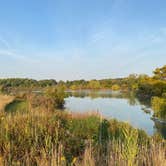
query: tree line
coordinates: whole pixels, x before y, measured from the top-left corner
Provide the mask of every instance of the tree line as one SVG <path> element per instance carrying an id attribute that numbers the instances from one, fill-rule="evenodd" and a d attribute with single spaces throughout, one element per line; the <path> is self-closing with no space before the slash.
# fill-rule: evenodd
<path id="1" fill-rule="evenodd" d="M 82 80 L 66 81 L 57 81 L 53 79 L 43 80 L 38 80 L 23 78 L 14 78 L 0 79 L 0 88 L 1 90 L 19 88 L 42 88 L 56 86 L 60 86 L 66 89 L 76 90 L 87 89 L 103 89 L 122 90 L 127 90 L 136 89 L 139 81 L 143 79 L 145 79 L 149 77 L 146 75 L 140 75 L 132 74 L 127 77 L 123 78 L 109 79 L 95 80 L 97 79 L 90 80 L 86 80 L 80 79 Z"/>
<path id="2" fill-rule="evenodd" d="M 73 90 L 90 89 L 95 90 L 106 89 L 117 90 L 125 92 L 134 92 L 137 96 L 139 98 L 142 100 L 149 100 L 153 108 L 156 112 L 155 111 L 155 116 L 166 119 L 166 65 L 160 68 L 156 68 L 153 72 L 153 76 L 149 76 L 144 74 L 139 75 L 137 74 L 132 74 L 127 77 L 123 78 L 109 79 L 95 80 L 88 80 L 90 81 L 85 80 L 63 81 L 57 81 L 53 79 L 42 80 L 38 80 L 23 78 L 16 78 L 0 79 L 0 91 L 4 93 L 10 93 L 17 94 L 19 90 L 19 88 L 22 92 L 24 88 L 25 89 L 27 94 L 27 90 L 30 91 L 38 89 L 43 89 L 52 88 L 54 92 L 54 96 L 57 95 L 57 91 L 59 93 L 58 89 L 63 89 L 63 91 L 68 89 Z M 62 98 L 65 96 L 60 93 L 60 97 L 62 95 L 61 101 L 56 101 L 56 103 L 61 103 L 57 105 L 59 105 L 63 104 Z M 56 100 L 59 100 L 58 97 L 56 97 Z"/>

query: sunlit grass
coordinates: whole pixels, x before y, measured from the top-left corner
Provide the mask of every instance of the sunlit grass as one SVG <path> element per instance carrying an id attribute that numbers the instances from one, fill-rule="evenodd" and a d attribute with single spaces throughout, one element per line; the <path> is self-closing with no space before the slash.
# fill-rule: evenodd
<path id="1" fill-rule="evenodd" d="M 22 165 L 29 166 L 33 165 L 36 166 L 57 166 L 70 165 L 91 166 L 95 165 L 99 166 L 122 165 L 164 165 L 165 163 L 165 142 L 160 138 L 156 139 L 150 138 L 140 130 L 134 129 L 128 124 L 114 120 L 106 120 L 101 118 L 98 114 L 94 113 L 79 114 L 56 111 L 54 112 L 48 112 L 40 110 L 35 110 L 22 113 L 17 112 L 14 114 L 0 113 L 0 165 L 24 166 Z"/>

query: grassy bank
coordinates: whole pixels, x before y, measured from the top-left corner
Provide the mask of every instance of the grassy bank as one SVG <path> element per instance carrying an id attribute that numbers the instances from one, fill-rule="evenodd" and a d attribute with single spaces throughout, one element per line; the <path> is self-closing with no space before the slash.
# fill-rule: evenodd
<path id="1" fill-rule="evenodd" d="M 9 113 L 20 112 L 24 112 L 24 113 L 28 111 L 28 102 L 25 100 L 16 99 L 14 100 L 8 104 L 6 105 L 4 110 Z"/>
<path id="2" fill-rule="evenodd" d="M 24 166 L 52 166 L 75 165 L 90 166 L 97 165 L 95 166 L 126 165 L 162 165 L 166 164 L 165 153 L 165 142 L 159 137 L 149 137 L 142 131 L 133 128 L 128 124 L 114 120 L 110 120 L 102 119 L 99 115 L 94 113 L 78 114 L 74 114 L 58 111 L 50 112 L 39 110 L 35 110 L 24 113 L 17 112 L 13 114 L 0 113 L 0 159 L 1 165 Z"/>

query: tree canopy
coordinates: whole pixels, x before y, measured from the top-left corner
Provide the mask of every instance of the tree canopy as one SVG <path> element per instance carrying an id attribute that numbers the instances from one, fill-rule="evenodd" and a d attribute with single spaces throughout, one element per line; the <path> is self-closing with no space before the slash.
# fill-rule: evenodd
<path id="1" fill-rule="evenodd" d="M 160 68 L 156 68 L 153 73 L 154 73 L 154 77 L 155 79 L 166 80 L 166 65 L 164 65 L 164 66 Z"/>

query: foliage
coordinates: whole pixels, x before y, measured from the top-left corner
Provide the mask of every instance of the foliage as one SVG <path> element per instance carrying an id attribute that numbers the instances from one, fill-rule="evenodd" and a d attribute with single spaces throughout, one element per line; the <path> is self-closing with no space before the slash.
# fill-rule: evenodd
<path id="1" fill-rule="evenodd" d="M 49 80 L 39 80 L 39 81 L 32 79 L 16 78 L 9 78 L 7 79 L 0 79 L 0 84 L 1 88 L 3 91 L 7 91 L 11 89 L 12 88 L 25 88 L 40 87 L 44 87 L 53 86 L 57 85 L 57 84 L 56 80 L 51 79 Z"/>
<path id="2" fill-rule="evenodd" d="M 153 73 L 154 73 L 154 78 L 157 79 L 162 80 L 166 80 L 166 65 L 160 68 L 156 68 Z"/>
<path id="3" fill-rule="evenodd" d="M 137 94 L 144 98 L 151 98 L 152 96 L 156 96 L 161 97 L 166 91 L 166 82 L 158 80 L 150 80 L 152 81 L 147 81 L 139 84 L 139 85 L 138 89 Z"/>
<path id="4" fill-rule="evenodd" d="M 120 89 L 119 85 L 115 84 L 112 86 L 112 90 L 116 91 L 120 90 Z"/>
<path id="5" fill-rule="evenodd" d="M 151 104 L 152 102 L 152 107 L 155 112 L 154 111 L 154 116 L 159 118 L 162 119 L 166 119 L 166 99 L 164 98 L 154 97 L 153 96 L 152 100 Z"/>
<path id="6" fill-rule="evenodd" d="M 88 87 L 91 89 L 99 89 L 100 87 L 100 82 L 96 80 L 93 80 L 89 81 Z"/>
<path id="7" fill-rule="evenodd" d="M 47 88 L 45 93 L 46 99 L 49 104 L 50 107 L 52 105 L 53 110 L 55 108 L 62 108 L 64 106 L 65 100 L 64 102 L 65 93 L 63 87 L 56 87 L 52 88 Z"/>

